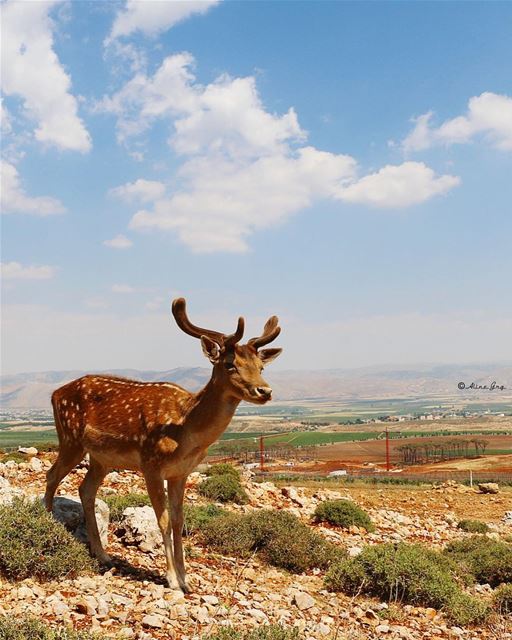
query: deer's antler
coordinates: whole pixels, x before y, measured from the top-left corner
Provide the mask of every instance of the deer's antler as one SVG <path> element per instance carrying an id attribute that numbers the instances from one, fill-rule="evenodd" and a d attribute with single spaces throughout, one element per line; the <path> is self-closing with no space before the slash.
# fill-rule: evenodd
<path id="1" fill-rule="evenodd" d="M 184 298 L 176 298 L 172 304 L 172 313 L 179 327 L 186 333 L 194 337 L 199 338 L 203 335 L 208 337 L 216 342 L 221 346 L 228 347 L 235 345 L 242 338 L 244 330 L 244 320 L 241 316 L 238 320 L 237 328 L 235 333 L 228 335 L 212 330 L 202 328 L 192 324 L 188 318 L 186 311 L 186 302 Z"/>
<path id="2" fill-rule="evenodd" d="M 256 349 L 256 350 L 263 346 L 268 344 L 277 338 L 281 330 L 278 324 L 278 318 L 275 316 L 271 316 L 267 321 L 264 327 L 262 336 L 257 337 L 253 338 L 248 341 L 248 345 L 250 345 Z"/>

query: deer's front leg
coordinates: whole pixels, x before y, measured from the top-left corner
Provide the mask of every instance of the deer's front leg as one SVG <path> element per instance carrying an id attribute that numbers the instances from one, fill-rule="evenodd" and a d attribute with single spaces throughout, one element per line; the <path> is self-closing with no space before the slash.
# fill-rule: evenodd
<path id="1" fill-rule="evenodd" d="M 186 477 L 169 480 L 167 484 L 173 536 L 174 558 L 174 563 L 180 587 L 185 593 L 189 593 L 190 589 L 187 583 L 183 551 L 182 535 L 184 522 L 183 510 L 184 488 L 185 490 Z"/>
<path id="2" fill-rule="evenodd" d="M 181 588 L 176 572 L 172 550 L 171 535 L 171 524 L 164 486 L 164 482 L 161 477 L 149 472 L 144 472 L 145 479 L 149 496 L 156 515 L 158 525 L 162 534 L 166 558 L 167 566 L 166 578 L 170 588 L 177 590 Z"/>

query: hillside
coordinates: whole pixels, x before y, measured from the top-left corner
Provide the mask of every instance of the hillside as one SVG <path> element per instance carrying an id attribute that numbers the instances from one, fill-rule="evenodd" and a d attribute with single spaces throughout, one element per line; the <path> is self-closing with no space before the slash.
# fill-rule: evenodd
<path id="1" fill-rule="evenodd" d="M 311 370 L 281 371 L 270 368 L 266 375 L 274 390 L 274 401 L 335 400 L 346 400 L 430 397 L 477 398 L 488 401 L 512 403 L 512 364 L 488 364 L 468 365 L 418 365 L 406 367 L 371 367 L 355 369 Z M 51 392 L 63 384 L 88 372 L 76 370 L 20 373 L 1 377 L 1 404 L 4 409 L 20 407 L 29 408 L 48 408 Z M 128 369 L 121 369 L 105 372 L 146 381 L 172 381 L 195 392 L 208 380 L 210 373 L 208 368 L 197 367 L 193 368 L 178 368 L 165 371 L 144 371 Z M 502 391 L 459 391 L 456 386 L 460 381 L 488 385 L 494 381 L 507 388 Z"/>
<path id="2" fill-rule="evenodd" d="M 186 560 L 192 592 L 187 595 L 168 589 L 163 580 L 165 559 L 153 511 L 143 507 L 125 511 L 120 522 L 103 515 L 108 551 L 114 559 L 114 568 L 106 571 L 39 582 L 30 577 L 19 583 L 0 578 L 0 615 L 15 620 L 29 612 L 57 628 L 67 624 L 75 628 L 101 631 L 103 638 L 130 638 L 142 640 L 231 640 L 238 640 L 241 636 L 216 635 L 226 624 L 241 632 L 273 623 L 300 630 L 297 639 L 312 640 L 414 640 L 435 639 L 498 640 L 512 637 L 512 622 L 504 616 L 492 618 L 483 625 L 455 624 L 444 608 L 376 598 L 363 594 L 351 595 L 325 588 L 325 570 L 315 569 L 294 573 L 267 562 L 258 552 L 244 558 L 208 547 L 198 532 L 186 537 Z M 243 473 L 243 485 L 250 499 L 246 505 L 222 504 L 231 514 L 256 513 L 268 508 L 294 515 L 308 528 L 355 559 L 367 546 L 377 548 L 387 543 L 422 544 L 431 551 L 443 549 L 448 543 L 469 538 L 456 524 L 463 518 L 478 518 L 488 524 L 492 539 L 509 539 L 511 527 L 512 489 L 503 486 L 494 496 L 451 483 L 435 487 L 428 485 L 413 487 L 332 483 L 310 487 L 256 481 L 250 472 Z M 45 472 L 54 459 L 54 454 L 42 454 L 28 462 L 0 464 L 0 504 L 9 502 L 13 495 L 40 496 L 45 487 Z M 342 528 L 312 521 L 311 516 L 322 501 L 343 498 L 356 503 L 368 513 L 376 528 L 373 533 L 357 526 Z M 140 474 L 123 471 L 108 474 L 99 495 L 104 500 L 146 490 Z M 77 489 L 87 469 L 81 464 L 63 480 L 59 493 L 77 499 Z M 185 502 L 188 506 L 206 504 L 198 489 L 205 476 L 196 472 L 188 480 Z M 491 603 L 493 594 L 491 587 L 469 581 L 464 592 L 484 603 Z M 261 640 L 279 640 L 280 636 L 261 636 Z M 76 517 L 68 526 L 77 527 Z"/>

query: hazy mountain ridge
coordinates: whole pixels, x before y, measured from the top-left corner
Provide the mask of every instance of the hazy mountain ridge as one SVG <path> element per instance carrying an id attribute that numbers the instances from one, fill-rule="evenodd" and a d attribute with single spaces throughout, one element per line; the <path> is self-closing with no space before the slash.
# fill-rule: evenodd
<path id="1" fill-rule="evenodd" d="M 269 370 L 266 375 L 274 390 L 275 401 L 314 399 L 347 400 L 426 396 L 449 394 L 456 395 L 458 382 L 490 385 L 493 381 L 506 387 L 506 391 L 497 393 L 492 397 L 497 401 L 512 397 L 512 364 L 498 364 L 464 365 L 422 365 L 402 367 L 368 367 L 353 369 L 275 371 Z M 3 409 L 20 407 L 31 408 L 50 408 L 50 394 L 60 386 L 87 373 L 79 370 L 63 371 L 32 372 L 1 376 L 0 381 L 2 389 L 0 399 Z M 134 369 L 121 369 L 99 372 L 103 374 L 112 374 L 144 381 L 172 381 L 192 391 L 198 391 L 209 379 L 211 369 L 204 367 L 182 367 L 164 371 L 142 371 Z"/>

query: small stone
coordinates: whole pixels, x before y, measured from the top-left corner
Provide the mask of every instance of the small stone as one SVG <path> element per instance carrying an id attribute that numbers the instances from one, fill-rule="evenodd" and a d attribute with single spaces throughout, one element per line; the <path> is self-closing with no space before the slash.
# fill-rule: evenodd
<path id="1" fill-rule="evenodd" d="M 388 625 L 384 624 L 381 624 L 377 626 L 376 625 L 375 630 L 376 632 L 386 634 L 390 632 L 390 628 Z"/>
<path id="2" fill-rule="evenodd" d="M 154 628 L 162 628 L 163 626 L 163 621 L 161 617 L 162 616 L 154 615 L 145 615 L 141 622 L 143 626 Z"/>
<path id="3" fill-rule="evenodd" d="M 315 605 L 316 603 L 313 597 L 308 594 L 304 592 L 299 592 L 294 595 L 293 601 L 300 610 L 305 610 L 309 609 Z"/>
<path id="4" fill-rule="evenodd" d="M 209 621 L 210 620 L 209 616 L 209 612 L 207 608 L 204 606 L 200 606 L 191 611 L 192 618 L 194 618 L 197 622 L 201 623 L 205 623 Z"/>
<path id="5" fill-rule="evenodd" d="M 30 456 L 35 456 L 38 454 L 38 450 L 34 447 L 18 447 L 18 452 L 25 455 Z"/>
<path id="6" fill-rule="evenodd" d="M 499 485 L 496 483 L 480 483 L 482 484 L 478 484 L 478 489 L 480 493 L 489 494 L 498 494 L 499 492 Z"/>
<path id="7" fill-rule="evenodd" d="M 43 470 L 43 465 L 42 461 L 35 457 L 32 457 L 29 462 L 29 467 L 32 471 L 37 472 L 39 472 Z"/>
<path id="8" fill-rule="evenodd" d="M 205 595 L 201 596 L 201 601 L 207 604 L 212 605 L 217 605 L 219 604 L 219 600 L 216 596 L 212 595 Z"/>
<path id="9" fill-rule="evenodd" d="M 265 613 L 261 610 L 252 608 L 253 609 L 248 609 L 247 613 L 252 617 L 258 621 L 261 622 L 265 622 L 269 621 Z"/>

